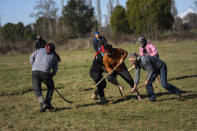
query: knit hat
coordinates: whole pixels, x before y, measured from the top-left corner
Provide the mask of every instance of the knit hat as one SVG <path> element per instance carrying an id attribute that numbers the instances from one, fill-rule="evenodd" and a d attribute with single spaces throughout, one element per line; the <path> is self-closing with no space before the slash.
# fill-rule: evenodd
<path id="1" fill-rule="evenodd" d="M 100 33 L 98 32 L 94 32 L 95 35 Z"/>

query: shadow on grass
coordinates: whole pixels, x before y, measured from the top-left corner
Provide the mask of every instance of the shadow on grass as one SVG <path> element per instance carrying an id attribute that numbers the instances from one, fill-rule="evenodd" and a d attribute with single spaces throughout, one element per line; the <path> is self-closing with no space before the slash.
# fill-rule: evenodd
<path id="1" fill-rule="evenodd" d="M 184 101 L 185 100 L 197 98 L 197 94 L 195 92 L 194 94 L 190 94 L 182 96 L 182 100 L 181 98 L 180 101 Z M 173 98 L 168 98 L 160 100 L 156 100 L 159 101 L 161 101 L 159 102 L 169 100 L 178 99 L 175 97 Z"/>
<path id="2" fill-rule="evenodd" d="M 156 102 L 160 102 L 165 101 L 177 99 L 178 98 L 174 97 L 172 98 L 165 98 L 160 100 L 156 100 Z"/>
<path id="3" fill-rule="evenodd" d="M 95 102 L 93 103 L 83 104 L 79 104 L 74 107 L 77 109 L 91 106 L 99 105 L 108 106 L 109 104 L 102 104 L 99 102 Z M 137 100 L 137 96 L 135 95 L 131 95 L 133 94 L 129 95 L 122 99 L 116 101 L 116 102 L 110 104 L 115 104 L 122 102 L 128 101 L 131 100 L 135 100 L 133 99 Z M 194 94 L 190 94 L 186 95 L 183 96 L 183 100 L 182 98 L 181 101 L 184 100 L 197 98 L 197 94 L 195 92 Z M 158 93 L 154 94 L 157 96 L 155 97 L 161 97 L 163 95 L 170 95 L 173 93 L 167 92 L 160 92 L 162 93 Z M 64 107 L 60 108 L 56 108 L 55 112 L 61 111 L 64 110 L 71 110 L 74 108 L 68 107 Z M 173 100 L 177 98 L 175 97 L 171 98 L 168 98 L 160 100 L 157 100 L 157 102 L 167 101 L 168 100 Z M 142 99 L 148 97 L 147 95 L 141 95 Z M 187 91 L 187 93 L 188 93 L 193 91 Z M 186 93 L 186 91 L 183 92 Z M 112 98 L 111 96 L 110 98 Z"/>
<path id="4" fill-rule="evenodd" d="M 28 89 L 21 92 L 7 93 L 9 94 L 4 93 L 0 94 L 0 97 L 7 96 L 11 96 L 22 95 L 26 93 L 28 93 L 34 91 L 32 87 L 31 89 Z M 61 89 L 65 87 L 63 87 L 56 87 L 56 89 Z M 42 91 L 47 91 L 47 89 L 43 89 Z"/>
<path id="5" fill-rule="evenodd" d="M 197 93 L 193 93 L 195 94 L 190 94 L 183 96 L 185 100 L 190 99 L 192 99 L 197 98 Z"/>
<path id="6" fill-rule="evenodd" d="M 118 103 L 127 101 L 132 100 L 132 102 L 135 98 L 137 101 L 137 96 L 130 94 L 132 95 L 129 95 L 124 98 L 118 100 L 110 104 L 117 104 Z M 142 98 L 142 95 L 141 96 Z M 112 101 L 113 101 L 113 100 L 112 99 Z"/>
<path id="7" fill-rule="evenodd" d="M 101 104 L 98 102 L 94 102 L 96 103 L 92 103 L 86 104 L 76 105 L 77 110 L 79 108 L 80 108 L 92 106 L 99 105 Z"/>
<path id="8" fill-rule="evenodd" d="M 186 76 L 182 76 L 169 79 L 168 81 L 177 80 L 179 80 L 189 78 L 197 77 L 197 75 L 188 75 Z"/>
<path id="9" fill-rule="evenodd" d="M 99 102 L 93 102 L 95 103 L 83 104 L 79 104 L 75 106 L 77 109 L 80 108 L 92 106 L 99 105 L 105 105 Z M 114 97 L 109 97 L 106 99 L 110 99 Z M 99 99 L 98 98 L 98 100 L 99 100 Z"/>
<path id="10" fill-rule="evenodd" d="M 136 94 L 132 95 L 133 94 L 126 96 L 127 97 L 122 99 L 115 101 L 117 102 L 112 103 L 114 104 L 127 101 L 132 100 L 133 102 L 134 99 L 137 100 L 139 99 L 137 98 Z M 161 92 L 159 93 L 155 93 L 156 97 L 160 97 L 164 95 L 168 95 L 173 93 L 167 92 Z M 149 96 L 147 95 L 140 95 L 142 99 L 146 98 Z"/>
<path id="11" fill-rule="evenodd" d="M 133 99 L 137 100 L 137 96 L 135 95 L 131 95 L 133 94 L 126 96 L 127 97 L 122 99 L 115 101 L 117 102 L 112 103 L 114 104 L 127 101 L 132 100 L 130 99 L 135 100 Z M 164 95 L 172 95 L 172 93 L 170 92 L 158 92 L 160 93 L 155 93 L 156 98 L 159 97 L 163 96 Z M 184 96 L 183 95 L 183 99 L 192 99 L 197 97 L 197 94 L 192 94 Z M 176 99 L 176 97 L 172 98 L 170 98 L 159 100 L 160 101 L 171 100 Z M 191 93 L 193 91 L 185 91 L 181 90 L 182 95 L 183 94 L 187 93 Z M 143 99 L 148 97 L 148 95 L 141 95 L 142 100 Z"/>
<path id="12" fill-rule="evenodd" d="M 77 68 L 78 69 L 82 67 L 87 68 L 91 67 L 86 65 L 81 66 L 76 65 L 72 66 L 64 67 L 67 69 L 73 69 Z"/>
<path id="13" fill-rule="evenodd" d="M 63 107 L 59 108 L 55 108 L 55 112 L 56 112 L 64 110 L 71 110 L 73 108 L 69 107 Z"/>

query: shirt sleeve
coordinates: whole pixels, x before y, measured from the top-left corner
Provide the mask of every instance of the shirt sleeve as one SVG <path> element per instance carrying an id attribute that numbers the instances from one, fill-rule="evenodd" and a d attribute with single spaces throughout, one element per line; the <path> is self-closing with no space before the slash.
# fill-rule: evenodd
<path id="1" fill-rule="evenodd" d="M 151 63 L 152 62 L 151 58 L 152 60 L 152 57 L 147 57 L 149 58 L 145 59 L 145 62 L 147 66 L 148 76 L 147 74 L 147 79 L 150 79 L 154 71 L 154 69 Z"/>
<path id="2" fill-rule="evenodd" d="M 58 61 L 56 56 L 54 56 L 53 59 L 53 65 L 52 69 L 53 69 L 51 73 L 52 77 L 56 75 L 58 68 Z"/>
<path id="3" fill-rule="evenodd" d="M 141 46 L 140 45 L 139 50 L 140 56 L 144 56 L 143 50 Z"/>
<path id="4" fill-rule="evenodd" d="M 117 49 L 120 51 L 120 52 L 122 56 L 121 59 L 124 60 L 127 58 L 128 52 L 120 48 Z"/>
<path id="5" fill-rule="evenodd" d="M 31 65 L 33 65 L 35 61 L 35 58 L 37 54 L 37 49 L 30 57 L 30 61 Z"/>
<path id="6" fill-rule="evenodd" d="M 151 56 L 157 56 L 158 52 L 156 48 L 153 44 L 149 43 L 149 50 L 151 50 L 150 53 Z"/>
<path id="7" fill-rule="evenodd" d="M 136 72 L 135 70 L 135 75 L 134 84 L 137 86 L 139 84 L 140 74 L 140 67 L 137 67 Z"/>

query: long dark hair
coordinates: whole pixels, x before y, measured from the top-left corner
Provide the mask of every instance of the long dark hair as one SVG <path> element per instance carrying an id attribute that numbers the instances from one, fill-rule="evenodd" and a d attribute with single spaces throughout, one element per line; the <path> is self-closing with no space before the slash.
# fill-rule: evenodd
<path id="1" fill-rule="evenodd" d="M 60 56 L 59 55 L 55 50 L 55 45 L 53 43 L 50 43 L 46 45 L 49 46 L 50 46 L 51 52 L 55 53 L 54 54 L 57 58 L 58 62 L 62 61 L 61 60 Z"/>
<path id="2" fill-rule="evenodd" d="M 62 61 L 61 60 L 60 56 L 59 55 L 56 51 L 53 51 L 55 55 L 57 58 L 58 62 Z"/>

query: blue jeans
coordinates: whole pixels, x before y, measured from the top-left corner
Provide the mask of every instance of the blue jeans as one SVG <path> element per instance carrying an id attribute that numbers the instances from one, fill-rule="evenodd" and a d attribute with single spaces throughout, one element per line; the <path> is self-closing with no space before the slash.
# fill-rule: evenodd
<path id="1" fill-rule="evenodd" d="M 161 66 L 161 67 L 159 71 L 160 72 L 154 73 L 153 73 L 151 77 L 147 86 L 146 87 L 147 93 L 151 101 L 152 100 L 156 100 L 156 95 L 155 97 L 154 91 L 152 85 L 152 84 L 155 80 L 158 75 L 160 75 L 160 78 L 161 86 L 167 90 L 174 94 L 179 94 L 180 92 L 180 90 L 174 86 L 168 83 L 167 82 L 167 67 L 165 63 Z"/>

